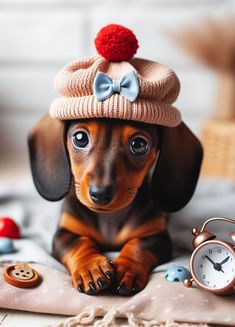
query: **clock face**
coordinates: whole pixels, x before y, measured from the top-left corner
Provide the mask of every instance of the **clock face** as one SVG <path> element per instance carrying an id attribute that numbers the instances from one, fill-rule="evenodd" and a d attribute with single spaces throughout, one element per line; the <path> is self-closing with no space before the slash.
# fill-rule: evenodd
<path id="1" fill-rule="evenodd" d="M 235 258 L 234 251 L 228 246 L 219 242 L 213 241 L 209 241 L 204 243 L 197 249 L 195 250 L 195 254 L 192 260 L 192 271 L 194 279 L 201 284 L 201 286 L 211 289 L 218 290 L 222 289 L 227 288 L 235 282 Z"/>

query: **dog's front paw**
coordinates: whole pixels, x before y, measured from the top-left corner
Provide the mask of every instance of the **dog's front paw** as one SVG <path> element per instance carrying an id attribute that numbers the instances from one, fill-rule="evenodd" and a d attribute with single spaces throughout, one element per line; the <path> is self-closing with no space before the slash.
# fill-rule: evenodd
<path id="1" fill-rule="evenodd" d="M 113 293 L 121 295 L 132 295 L 141 291 L 146 286 L 148 279 L 149 273 L 144 265 L 130 258 L 120 256 L 114 260 L 115 268 L 116 271 L 115 286 L 113 289 Z"/>
<path id="2" fill-rule="evenodd" d="M 72 280 L 74 287 L 78 289 L 81 292 L 83 292 L 89 295 L 94 295 L 100 292 L 109 287 L 114 277 L 114 270 L 113 263 L 104 256 L 97 254 L 98 255 L 93 255 L 89 257 L 84 258 L 84 260 L 80 260 L 76 268 L 74 273 L 72 273 Z"/>

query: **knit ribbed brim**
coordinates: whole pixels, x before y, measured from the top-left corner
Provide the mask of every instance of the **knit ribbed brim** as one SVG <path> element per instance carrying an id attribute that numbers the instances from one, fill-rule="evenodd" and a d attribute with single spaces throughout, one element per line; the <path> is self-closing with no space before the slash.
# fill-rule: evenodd
<path id="1" fill-rule="evenodd" d="M 63 98 L 63 97 L 55 99 L 51 105 L 50 111 L 50 115 L 54 118 L 62 120 L 80 119 L 89 118 L 112 118 L 130 120 L 153 124 L 156 124 L 170 127 L 174 127 L 180 124 L 181 120 L 181 115 L 179 111 L 171 105 L 162 103 L 158 103 L 154 101 L 150 101 L 141 99 L 134 102 L 131 102 L 118 94 L 114 94 L 109 98 L 104 101 L 97 101 L 95 96 L 72 97 Z"/>
<path id="2" fill-rule="evenodd" d="M 174 127 L 180 124 L 181 120 L 181 114 L 172 104 L 176 99 L 179 93 L 180 85 L 177 77 L 173 71 L 161 64 L 146 60 L 137 58 L 132 59 L 128 62 L 111 63 L 101 57 L 91 57 L 69 64 L 60 71 L 55 80 L 55 86 L 57 90 L 62 96 L 53 101 L 50 108 L 50 115 L 54 118 L 62 120 L 93 118 L 111 118 L 131 120 L 170 127 Z M 93 85 L 95 77 L 98 72 L 102 72 L 108 75 L 114 81 L 119 80 L 122 76 L 130 71 L 134 71 L 138 79 L 140 92 L 137 98 L 133 103 L 119 93 L 113 93 L 108 99 L 100 101 L 94 95 Z"/>

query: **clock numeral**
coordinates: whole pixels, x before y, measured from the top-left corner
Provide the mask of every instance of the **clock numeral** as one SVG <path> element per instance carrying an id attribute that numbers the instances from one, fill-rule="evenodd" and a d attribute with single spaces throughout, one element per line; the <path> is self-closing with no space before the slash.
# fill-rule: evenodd
<path id="1" fill-rule="evenodd" d="M 201 263 L 200 266 L 201 270 L 203 267 L 203 265 Z"/>
<path id="2" fill-rule="evenodd" d="M 213 288 L 216 288 L 216 285 L 213 285 Z"/>
<path id="3" fill-rule="evenodd" d="M 202 275 L 202 278 L 205 279 L 206 277 L 206 275 Z"/>
<path id="4" fill-rule="evenodd" d="M 212 254 L 212 250 L 210 248 L 209 250 L 209 254 Z"/>
<path id="5" fill-rule="evenodd" d="M 229 280 L 225 281 L 228 283 L 229 283 Z"/>
<path id="6" fill-rule="evenodd" d="M 217 253 L 221 253 L 222 251 L 223 250 L 219 249 L 218 248 Z"/>
<path id="7" fill-rule="evenodd" d="M 210 281 L 207 281 L 208 284 L 210 284 Z"/>

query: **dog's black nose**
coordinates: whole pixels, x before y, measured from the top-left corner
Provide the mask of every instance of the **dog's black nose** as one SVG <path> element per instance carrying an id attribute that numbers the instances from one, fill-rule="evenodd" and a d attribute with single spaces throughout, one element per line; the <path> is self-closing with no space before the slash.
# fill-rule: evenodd
<path id="1" fill-rule="evenodd" d="M 91 184 L 89 188 L 89 193 L 92 200 L 95 204 L 104 205 L 105 205 L 109 204 L 112 200 L 115 194 L 115 188 L 111 185 L 103 186 L 99 186 L 92 184 Z"/>

